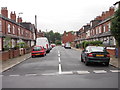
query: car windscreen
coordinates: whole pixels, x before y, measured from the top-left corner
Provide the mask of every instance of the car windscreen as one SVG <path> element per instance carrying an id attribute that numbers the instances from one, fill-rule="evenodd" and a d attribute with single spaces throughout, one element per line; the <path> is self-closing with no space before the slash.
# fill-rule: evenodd
<path id="1" fill-rule="evenodd" d="M 104 52 L 105 51 L 104 47 L 91 47 L 90 50 L 92 52 Z"/>
<path id="2" fill-rule="evenodd" d="M 34 46 L 33 51 L 39 51 L 43 49 L 40 47 L 35 47 Z"/>

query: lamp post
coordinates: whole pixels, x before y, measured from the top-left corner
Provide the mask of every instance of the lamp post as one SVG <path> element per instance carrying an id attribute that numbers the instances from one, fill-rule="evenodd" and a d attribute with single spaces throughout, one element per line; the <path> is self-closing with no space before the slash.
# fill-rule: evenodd
<path id="1" fill-rule="evenodd" d="M 24 13 L 21 12 L 19 13 L 18 14 L 18 24 L 19 28 L 18 26 L 19 39 L 19 47 L 20 55 L 22 55 L 21 51 L 20 38 L 20 15 Z"/>
<path id="2" fill-rule="evenodd" d="M 18 14 L 18 19 L 19 31 L 18 29 L 19 37 L 19 43 L 20 41 L 20 19 L 19 19 L 21 14 L 24 14 L 21 12 L 19 13 Z M 20 47 L 19 46 L 19 48 L 20 48 Z"/>

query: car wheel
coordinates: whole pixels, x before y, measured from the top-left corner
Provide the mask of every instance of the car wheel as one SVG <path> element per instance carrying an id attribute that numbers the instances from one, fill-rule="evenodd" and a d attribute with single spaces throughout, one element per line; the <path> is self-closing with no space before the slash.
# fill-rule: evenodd
<path id="1" fill-rule="evenodd" d="M 105 62 L 105 66 L 109 66 L 109 65 L 108 61 L 106 64 Z"/>
<path id="2" fill-rule="evenodd" d="M 85 65 L 88 66 L 89 64 L 89 63 L 86 59 L 85 61 Z"/>
<path id="3" fill-rule="evenodd" d="M 36 57 L 32 55 L 31 57 L 33 58 Z"/>
<path id="4" fill-rule="evenodd" d="M 81 54 L 81 62 L 84 62 L 82 56 Z"/>

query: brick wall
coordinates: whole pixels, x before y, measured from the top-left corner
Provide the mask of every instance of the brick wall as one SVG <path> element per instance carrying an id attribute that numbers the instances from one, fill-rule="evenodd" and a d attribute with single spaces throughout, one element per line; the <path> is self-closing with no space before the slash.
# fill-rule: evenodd
<path id="1" fill-rule="evenodd" d="M 110 54 L 111 56 L 115 56 L 115 49 L 107 49 L 107 50 Z"/>

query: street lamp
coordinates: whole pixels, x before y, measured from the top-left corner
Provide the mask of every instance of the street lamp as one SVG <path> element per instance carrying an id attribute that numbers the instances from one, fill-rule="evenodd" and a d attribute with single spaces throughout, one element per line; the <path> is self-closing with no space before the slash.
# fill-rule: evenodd
<path id="1" fill-rule="evenodd" d="M 19 31 L 18 29 L 19 33 L 19 43 L 20 41 L 20 23 L 19 19 L 21 14 L 24 14 L 21 12 L 19 13 L 18 14 L 18 19 Z"/>

